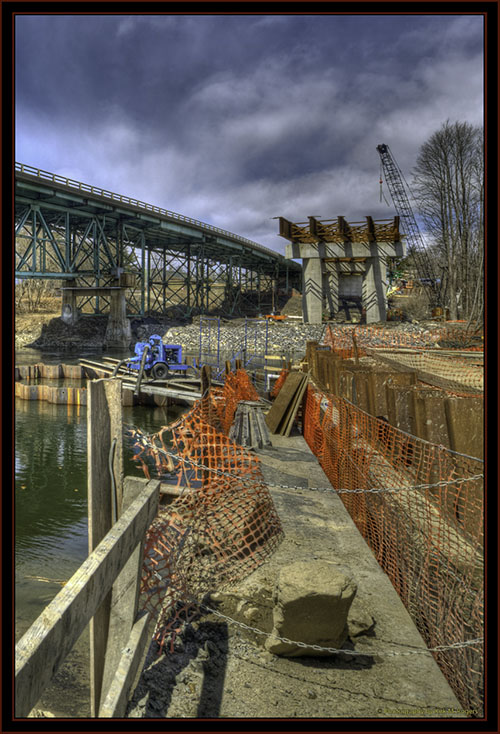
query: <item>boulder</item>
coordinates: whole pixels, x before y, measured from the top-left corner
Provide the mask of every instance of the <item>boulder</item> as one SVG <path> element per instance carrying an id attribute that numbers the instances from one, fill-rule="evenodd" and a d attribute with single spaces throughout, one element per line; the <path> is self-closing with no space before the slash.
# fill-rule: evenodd
<path id="1" fill-rule="evenodd" d="M 316 559 L 308 559 L 280 565 L 268 562 L 237 584 L 225 591 L 211 594 L 210 600 L 223 614 L 265 633 L 261 634 L 247 629 L 241 632 L 255 643 L 265 647 L 268 652 L 282 656 L 325 655 L 330 654 L 281 642 L 269 633 L 296 641 L 327 647 L 341 648 L 349 633 L 348 614 L 358 587 L 348 570 L 333 562 Z M 355 616 L 353 631 L 362 634 L 359 618 L 363 615 L 358 611 Z M 366 613 L 363 618 L 366 627 L 374 622 Z"/>
<path id="2" fill-rule="evenodd" d="M 372 635 L 375 625 L 375 620 L 362 600 L 357 595 L 354 599 L 350 608 L 348 619 L 348 635 L 351 640 L 362 635 Z"/>
<path id="3" fill-rule="evenodd" d="M 273 635 L 324 647 L 340 648 L 348 637 L 348 627 L 347 622 L 349 609 L 357 591 L 357 586 L 352 578 L 345 570 L 333 563 L 317 560 L 295 562 L 281 569 L 276 583 L 273 613 Z M 274 637 L 268 637 L 265 644 L 266 650 L 274 654 L 290 656 L 317 655 L 329 655 L 327 653 L 280 641 Z"/>

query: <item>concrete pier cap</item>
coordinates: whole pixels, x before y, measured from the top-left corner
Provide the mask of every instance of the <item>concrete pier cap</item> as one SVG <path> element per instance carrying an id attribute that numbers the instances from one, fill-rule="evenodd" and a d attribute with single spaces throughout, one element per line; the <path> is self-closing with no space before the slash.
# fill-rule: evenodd
<path id="1" fill-rule="evenodd" d="M 302 258 L 303 270 L 303 311 L 304 323 L 321 324 L 325 307 L 332 318 L 338 311 L 342 296 L 360 299 L 367 323 L 385 321 L 387 317 L 387 280 L 388 260 L 405 256 L 406 248 L 399 230 L 399 216 L 386 220 L 374 220 L 367 215 L 364 222 L 348 222 L 340 215 L 336 219 L 324 220 L 308 217 L 308 222 L 293 223 L 279 216 L 279 234 L 289 241 L 286 246 L 285 257 L 292 259 Z M 361 293 L 357 293 L 361 284 Z"/>

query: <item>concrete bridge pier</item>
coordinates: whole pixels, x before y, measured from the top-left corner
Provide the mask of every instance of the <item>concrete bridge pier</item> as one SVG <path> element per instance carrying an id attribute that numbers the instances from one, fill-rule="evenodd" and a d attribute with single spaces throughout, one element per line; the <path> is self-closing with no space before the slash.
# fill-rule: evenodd
<path id="1" fill-rule="evenodd" d="M 80 311 L 77 308 L 77 298 L 75 288 L 69 285 L 67 288 L 62 288 L 62 304 L 61 319 L 67 324 L 72 326 L 76 324 L 80 315 Z"/>
<path id="2" fill-rule="evenodd" d="M 372 256 L 365 261 L 365 270 L 362 282 L 362 304 L 366 314 L 366 324 L 387 320 L 387 282 L 386 270 L 387 268 L 386 259 L 375 252 Z M 376 246 L 372 245 L 371 249 L 376 251 Z"/>
<path id="3" fill-rule="evenodd" d="M 361 301 L 366 315 L 366 323 L 385 321 L 387 317 L 386 274 L 388 259 L 404 257 L 406 250 L 399 231 L 399 219 L 374 221 L 371 217 L 366 217 L 366 223 L 357 222 L 350 224 L 342 217 L 332 220 L 318 220 L 314 217 L 308 217 L 308 223 L 294 224 L 279 216 L 280 235 L 289 240 L 285 252 L 287 258 L 303 260 L 303 311 L 304 323 L 321 324 L 324 305 L 333 317 L 339 309 L 339 300 Z"/>
<path id="4" fill-rule="evenodd" d="M 132 337 L 130 322 L 126 315 L 126 300 L 125 296 L 126 286 L 112 286 L 78 287 L 71 286 L 62 288 L 62 312 L 61 317 L 68 325 L 75 325 L 81 315 L 77 305 L 77 297 L 102 295 L 110 298 L 110 309 L 105 338 L 108 347 L 115 348 L 129 347 Z"/>
<path id="5" fill-rule="evenodd" d="M 126 309 L 125 288 L 116 288 L 111 292 L 110 309 L 105 337 L 108 347 L 117 348 L 127 347 L 130 343 L 132 339 L 131 325 L 129 320 L 126 315 Z"/>
<path id="6" fill-rule="evenodd" d="M 303 294 L 302 298 L 303 316 L 304 323 L 321 323 L 323 310 L 322 263 L 319 257 L 308 257 L 303 259 Z"/>
<path id="7" fill-rule="evenodd" d="M 326 305 L 330 316 L 332 316 L 339 311 L 339 271 L 337 262 L 326 263 L 327 269 L 323 276 L 323 290 L 326 295 Z"/>

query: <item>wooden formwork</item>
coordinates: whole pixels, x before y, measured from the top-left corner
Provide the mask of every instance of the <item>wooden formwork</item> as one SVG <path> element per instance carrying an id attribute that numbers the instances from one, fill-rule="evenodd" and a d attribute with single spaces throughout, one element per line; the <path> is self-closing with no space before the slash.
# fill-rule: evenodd
<path id="1" fill-rule="evenodd" d="M 342 359 L 327 347 L 312 341 L 307 343 L 306 357 L 307 367 L 316 383 L 330 393 L 347 399 L 369 414 L 388 421 L 393 426 L 420 438 L 479 458 L 483 457 L 483 423 L 484 401 L 480 392 L 456 396 L 442 388 L 430 386 L 427 373 L 421 375 L 417 369 L 410 369 L 405 365 L 391 369 L 389 365 L 367 365 L 351 360 Z M 443 377 L 437 377 L 435 382 L 444 385 Z M 455 381 L 448 388 L 457 390 Z"/>

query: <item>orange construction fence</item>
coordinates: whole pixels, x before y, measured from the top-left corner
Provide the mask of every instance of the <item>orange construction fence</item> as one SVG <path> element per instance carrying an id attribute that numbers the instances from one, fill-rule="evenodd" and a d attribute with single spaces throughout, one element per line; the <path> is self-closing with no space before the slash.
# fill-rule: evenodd
<path id="1" fill-rule="evenodd" d="M 239 400 L 257 400 L 258 396 L 247 375 L 242 369 L 228 375 L 224 387 L 212 390 L 178 421 L 164 428 L 151 438 L 136 430 L 131 431 L 137 450 L 136 459 L 143 467 L 147 476 L 153 473 L 159 478 L 177 473 L 177 487 L 184 491 L 172 504 L 162 507 L 147 533 L 141 590 L 143 606 L 158 617 L 155 636 L 161 647 L 168 641 L 174 650 L 176 633 L 190 618 L 205 593 L 243 578 L 262 563 L 281 541 L 283 531 L 269 491 L 263 480 L 258 459 L 249 451 L 230 440 L 227 435 Z M 166 450 L 171 439 L 173 449 Z"/>
<path id="2" fill-rule="evenodd" d="M 397 591 L 428 646 L 435 647 L 454 641 L 465 641 L 483 636 L 483 462 L 411 436 L 364 412 L 343 398 L 320 392 L 310 387 L 307 392 L 303 435 L 363 536 Z M 464 646 L 433 654 L 464 708 L 481 710 L 483 681 L 482 646 Z"/>

